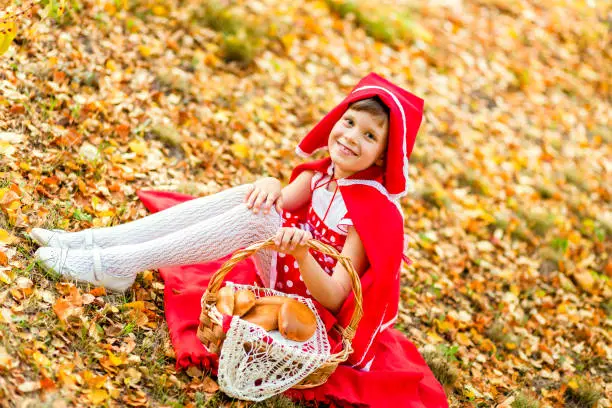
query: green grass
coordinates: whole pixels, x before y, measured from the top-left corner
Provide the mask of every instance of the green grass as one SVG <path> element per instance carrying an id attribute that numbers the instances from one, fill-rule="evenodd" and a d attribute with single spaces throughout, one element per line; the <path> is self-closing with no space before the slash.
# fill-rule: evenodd
<path id="1" fill-rule="evenodd" d="M 427 364 L 436 378 L 444 387 L 453 388 L 457 379 L 459 374 L 457 370 L 451 362 L 450 357 L 443 352 L 438 350 L 439 351 L 432 351 L 423 353 L 423 356 Z"/>
<path id="2" fill-rule="evenodd" d="M 425 187 L 417 191 L 417 195 L 421 197 L 424 201 L 438 208 L 447 208 L 451 206 L 452 202 L 450 198 L 443 189 L 437 189 L 429 187 Z"/>
<path id="3" fill-rule="evenodd" d="M 488 195 L 489 191 L 484 183 L 482 182 L 482 178 L 477 175 L 472 169 L 468 169 L 464 172 L 460 173 L 457 179 L 459 186 L 465 187 L 469 187 L 471 193 L 479 195 Z"/>
<path id="4" fill-rule="evenodd" d="M 526 394 L 519 392 L 515 397 L 514 401 L 510 404 L 511 408 L 539 408 L 539 402 Z"/>
<path id="5" fill-rule="evenodd" d="M 252 21 L 244 16 L 237 15 L 231 7 L 222 5 L 217 1 L 212 1 L 204 4 L 193 13 L 192 18 L 195 23 L 209 28 L 221 34 L 221 50 L 223 57 L 226 62 L 236 62 L 242 65 L 247 65 L 251 63 L 262 47 L 265 41 L 265 23 L 263 27 L 257 25 Z"/>
<path id="6" fill-rule="evenodd" d="M 578 388 L 574 389 L 568 385 L 565 394 L 566 407 L 571 408 L 590 408 L 595 407 L 597 403 L 602 396 L 601 392 L 594 387 L 590 382 L 582 378 L 577 381 Z"/>
<path id="7" fill-rule="evenodd" d="M 544 236 L 554 227 L 555 223 L 555 219 L 554 215 L 550 213 L 543 209 L 534 209 L 526 212 L 521 212 L 520 215 L 525 221 L 529 229 L 539 236 Z"/>
<path id="8" fill-rule="evenodd" d="M 412 39 L 414 32 L 418 30 L 407 8 L 401 8 L 395 7 L 391 8 L 379 7 L 367 9 L 357 2 L 349 0 L 325 0 L 326 3 L 330 10 L 342 18 L 346 18 L 351 15 L 359 27 L 363 28 L 367 35 L 383 43 L 392 44 Z"/>
<path id="9" fill-rule="evenodd" d="M 517 336 L 509 332 L 507 325 L 500 321 L 496 321 L 486 332 L 486 336 L 494 342 L 503 347 L 511 350 L 515 349 L 510 346 L 512 344 L 518 347 L 520 340 Z"/>
<path id="10" fill-rule="evenodd" d="M 565 170 L 564 175 L 567 182 L 574 185 L 578 188 L 583 191 L 587 191 L 589 190 L 587 181 L 578 170 L 578 169 L 574 167 L 570 167 Z"/>

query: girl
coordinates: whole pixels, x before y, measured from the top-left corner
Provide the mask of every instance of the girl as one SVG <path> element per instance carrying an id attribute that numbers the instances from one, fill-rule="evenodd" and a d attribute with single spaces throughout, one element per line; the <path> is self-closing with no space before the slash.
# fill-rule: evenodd
<path id="1" fill-rule="evenodd" d="M 353 351 L 348 360 L 350 366 L 363 372 L 384 368 L 392 360 L 401 359 L 401 353 L 391 357 L 379 343 L 382 338 L 389 344 L 390 327 L 397 317 L 399 298 L 399 277 L 403 246 L 403 220 L 398 201 L 408 189 L 408 161 L 422 117 L 423 100 L 372 73 L 362 79 L 345 100 L 324 117 L 300 143 L 297 149 L 299 155 L 308 156 L 321 149 L 327 149 L 330 155 L 324 159 L 305 163 L 294 169 L 289 185 L 281 189 L 280 181 L 272 178 L 261 179 L 253 184 L 236 187 L 217 194 L 188 201 L 134 222 L 113 227 L 71 233 L 54 230 L 33 229 L 31 235 L 44 246 L 35 253 L 44 266 L 70 277 L 122 291 L 130 287 L 138 271 L 213 261 L 257 241 L 274 236 L 278 251 L 261 251 L 256 255 L 255 268 L 262 284 L 282 291 L 311 297 L 322 306 L 323 320 L 330 325 L 336 320 L 344 327 L 348 325 L 355 306 L 348 272 L 334 260 L 307 249 L 306 244 L 309 239 L 315 238 L 334 246 L 352 261 L 361 279 L 363 295 L 363 316 L 352 343 Z M 417 364 L 418 370 L 411 366 L 410 377 L 413 381 L 413 396 L 406 399 L 407 386 L 397 387 L 397 399 L 403 407 L 412 398 L 418 406 L 446 406 L 444 392 L 411 344 L 404 340 L 406 366 Z M 355 402 L 380 401 L 382 396 L 364 393 L 359 381 L 368 381 L 372 387 L 372 378 L 356 377 L 351 386 L 356 390 Z M 320 390 L 334 386 L 335 373 Z M 311 391 L 303 391 L 302 397 L 319 400 Z M 387 390 L 382 402 L 389 403 L 392 394 Z M 341 392 L 346 400 L 347 385 L 343 383 Z M 394 378 L 401 378 L 395 366 Z M 335 394 L 323 390 L 325 396 Z"/>

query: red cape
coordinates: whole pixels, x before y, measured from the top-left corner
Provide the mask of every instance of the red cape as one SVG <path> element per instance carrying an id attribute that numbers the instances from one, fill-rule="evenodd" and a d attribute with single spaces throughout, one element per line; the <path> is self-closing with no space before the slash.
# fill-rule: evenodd
<path id="1" fill-rule="evenodd" d="M 376 188 L 362 183 L 340 185 L 339 189 L 347 208 L 349 218 L 351 218 L 364 246 L 370 266 L 361 277 L 363 300 L 363 315 L 352 343 L 354 351 L 349 357 L 348 363 L 354 368 L 367 370 L 374 357 L 374 345 L 379 334 L 394 323 L 397 317 L 399 300 L 399 276 L 403 250 L 403 219 L 398 207 Z M 325 173 L 332 162 L 330 158 L 302 164 L 295 168 L 291 177 L 291 181 L 306 169 Z M 352 292 L 337 315 L 338 322 L 344 327 L 348 325 L 354 310 L 354 296 Z M 381 168 L 371 167 L 344 180 L 371 180 L 380 183 L 382 179 Z M 291 212 L 305 217 L 309 204 L 306 204 L 302 209 Z"/>
<path id="2" fill-rule="evenodd" d="M 317 401 L 344 407 L 355 406 L 381 408 L 393 407 L 422 408 L 438 408 L 449 407 L 444 391 L 414 345 L 400 331 L 390 328 L 381 333 L 372 347 L 377 357 L 367 373 L 342 364 L 322 386 L 307 390 L 289 390 L 284 394 L 295 400 Z M 159 269 L 165 284 L 164 297 L 166 319 L 172 343 L 175 349 L 177 368 L 186 368 L 193 365 L 217 373 L 218 356 L 207 351 L 196 336 L 201 308 L 200 301 L 211 277 L 222 266 L 223 260 L 202 264 Z M 192 198 L 182 194 L 139 190 L 138 195 L 150 212 L 156 212 Z M 239 283 L 252 284 L 259 281 L 254 264 L 248 259 L 236 266 L 225 279 Z M 371 277 L 362 279 L 364 288 L 372 286 Z"/>

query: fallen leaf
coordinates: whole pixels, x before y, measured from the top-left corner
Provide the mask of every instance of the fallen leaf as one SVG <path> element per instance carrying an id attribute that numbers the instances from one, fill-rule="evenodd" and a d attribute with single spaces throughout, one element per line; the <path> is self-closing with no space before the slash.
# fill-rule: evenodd
<path id="1" fill-rule="evenodd" d="M 20 391 L 26 393 L 35 391 L 40 389 L 41 387 L 40 382 L 38 381 L 27 381 L 18 385 L 17 388 Z"/>
<path id="2" fill-rule="evenodd" d="M 210 377 L 205 377 L 203 380 L 203 391 L 207 393 L 216 393 L 219 389 L 218 383 L 213 379 Z"/>

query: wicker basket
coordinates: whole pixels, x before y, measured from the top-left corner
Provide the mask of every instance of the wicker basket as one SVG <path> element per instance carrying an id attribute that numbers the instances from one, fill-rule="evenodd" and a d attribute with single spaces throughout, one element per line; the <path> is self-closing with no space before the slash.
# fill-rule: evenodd
<path id="1" fill-rule="evenodd" d="M 322 365 L 293 388 L 298 389 L 312 388 L 323 384 L 334 371 L 340 363 L 344 362 L 353 351 L 351 343 L 355 335 L 357 326 L 363 314 L 362 305 L 362 292 L 359 277 L 349 258 L 343 256 L 333 247 L 316 240 L 309 240 L 308 246 L 317 251 L 333 257 L 345 267 L 351 277 L 352 289 L 355 295 L 355 308 L 348 327 L 344 328 L 337 324 L 333 327 L 342 335 L 343 347 L 341 351 L 330 356 L 327 362 Z M 197 334 L 198 338 L 207 348 L 211 352 L 219 354 L 224 341 L 225 335 L 217 319 L 211 319 L 209 312 L 212 306 L 216 304 L 217 294 L 226 275 L 236 264 L 260 250 L 270 248 L 275 248 L 274 240 L 271 238 L 265 241 L 259 242 L 241 250 L 235 252 L 231 258 L 213 275 L 207 289 L 202 298 L 202 309 Z"/>

